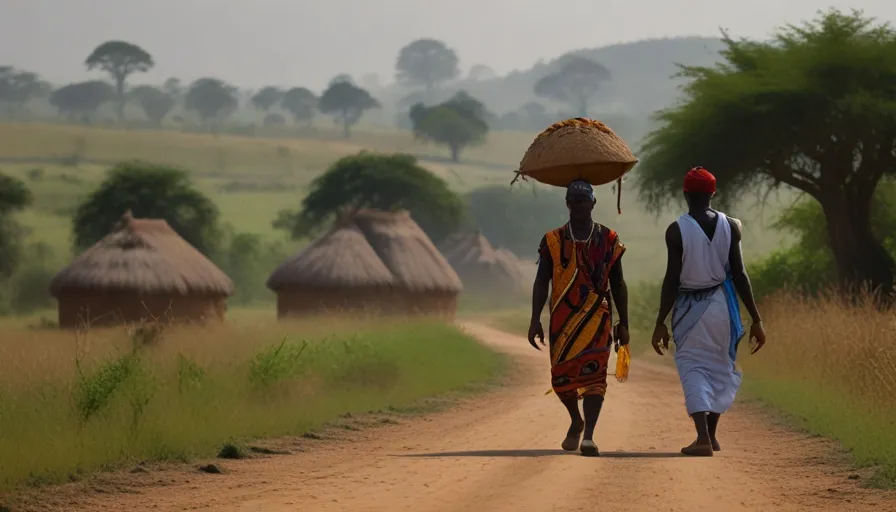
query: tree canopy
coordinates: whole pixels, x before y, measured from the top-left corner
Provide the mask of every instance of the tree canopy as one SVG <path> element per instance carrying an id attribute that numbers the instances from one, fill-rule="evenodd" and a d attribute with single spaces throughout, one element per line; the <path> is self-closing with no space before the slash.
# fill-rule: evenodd
<path id="1" fill-rule="evenodd" d="M 581 116 L 587 116 L 590 100 L 599 89 L 603 83 L 610 80 L 612 75 L 603 65 L 586 58 L 578 56 L 567 56 L 559 69 L 541 78 L 534 86 L 534 91 L 537 96 L 547 98 L 566 103 L 575 110 Z"/>
<path id="2" fill-rule="evenodd" d="M 272 86 L 265 86 L 251 97 L 251 103 L 255 108 L 264 112 L 268 111 L 283 99 L 284 93 L 280 88 Z"/>
<path id="3" fill-rule="evenodd" d="M 403 47 L 399 52 L 396 64 L 396 80 L 401 83 L 414 86 L 422 86 L 429 90 L 444 82 L 455 78 L 460 74 L 459 65 L 459 60 L 454 50 L 450 49 L 444 42 L 433 39 L 418 39 Z"/>
<path id="4" fill-rule="evenodd" d="M 24 183 L 19 179 L 0 173 L 0 279 L 6 279 L 10 277 L 19 265 L 21 257 L 21 245 L 22 229 L 11 215 L 24 209 L 33 201 L 33 196 Z"/>
<path id="5" fill-rule="evenodd" d="M 138 102 L 148 119 L 157 127 L 161 127 L 164 119 L 172 109 L 176 102 L 175 97 L 167 92 L 159 88 L 147 85 L 141 85 L 130 91 L 129 96 Z"/>
<path id="6" fill-rule="evenodd" d="M 201 117 L 204 124 L 209 125 L 211 121 L 225 117 L 238 108 L 239 104 L 237 89 L 221 80 L 214 78 L 200 78 L 191 84 L 184 99 L 184 104 L 187 109 L 195 112 Z"/>
<path id="7" fill-rule="evenodd" d="M 345 139 L 350 137 L 350 127 L 358 122 L 366 110 L 380 107 L 380 103 L 365 90 L 356 86 L 348 81 L 336 81 L 331 84 L 321 97 L 318 106 L 321 113 L 333 115 L 337 122 L 343 125 Z"/>
<path id="8" fill-rule="evenodd" d="M 4 104 L 15 108 L 20 108 L 31 99 L 48 96 L 52 88 L 48 83 L 40 79 L 37 74 L 30 72 L 18 70 L 9 66 L 0 66 L 0 104 Z"/>
<path id="9" fill-rule="evenodd" d="M 292 115 L 295 122 L 301 121 L 310 123 L 313 120 L 318 103 L 318 99 L 314 93 L 308 89 L 303 87 L 294 87 L 285 92 L 281 100 L 281 107 Z"/>
<path id="10" fill-rule="evenodd" d="M 64 86 L 52 92 L 49 98 L 49 103 L 61 113 L 86 116 L 95 113 L 100 106 L 111 101 L 115 98 L 115 92 L 111 85 L 102 81 L 87 81 Z"/>
<path id="11" fill-rule="evenodd" d="M 373 208 L 389 211 L 397 209 L 407 209 L 413 218 L 434 241 L 438 241 L 457 230 L 463 218 L 464 210 L 462 199 L 449 188 L 445 181 L 419 165 L 413 156 L 402 154 L 379 154 L 363 152 L 338 159 L 324 174 L 313 180 L 299 212 L 283 211 L 273 225 L 277 228 L 288 230 L 294 238 L 298 238 L 314 234 L 346 207 Z"/>
<path id="12" fill-rule="evenodd" d="M 459 162 L 460 152 L 466 147 L 484 142 L 489 127 L 484 118 L 486 110 L 483 104 L 462 91 L 449 100 L 433 107 L 426 107 L 421 103 L 414 105 L 410 111 L 410 116 L 413 126 L 415 137 L 420 140 L 427 140 L 448 146 L 451 152 L 452 161 Z"/>
<path id="13" fill-rule="evenodd" d="M 714 67 L 682 67 L 681 75 L 689 79 L 684 103 L 657 115 L 662 126 L 647 136 L 637 174 L 641 198 L 648 207 L 658 212 L 672 198 L 680 198 L 683 172 L 695 165 L 704 165 L 718 177 L 719 197 L 729 203 L 748 192 L 785 185 L 802 191 L 818 203 L 824 215 L 828 239 L 840 280 L 847 285 L 868 284 L 892 291 L 894 262 L 870 227 L 872 198 L 880 179 L 896 169 L 896 33 L 889 25 L 877 23 L 860 12 L 845 13 L 832 9 L 807 22 L 782 28 L 769 43 L 725 38 L 724 62 Z"/>
<path id="14" fill-rule="evenodd" d="M 82 250 L 92 245 L 107 235 L 123 213 L 130 209 L 134 217 L 164 219 L 181 236 L 200 251 L 208 256 L 214 252 L 220 239 L 219 212 L 214 202 L 194 187 L 184 170 L 141 162 L 122 163 L 109 170 L 103 182 L 78 207 L 73 220 L 74 245 L 76 249 Z"/>
<path id="15" fill-rule="evenodd" d="M 125 87 L 128 77 L 135 73 L 148 71 L 153 68 L 155 64 L 151 55 L 139 46 L 129 42 L 112 40 L 105 42 L 96 47 L 86 59 L 85 64 L 88 70 L 99 69 L 109 74 L 116 86 L 117 112 L 119 122 L 124 122 L 124 107 L 126 100 Z"/>

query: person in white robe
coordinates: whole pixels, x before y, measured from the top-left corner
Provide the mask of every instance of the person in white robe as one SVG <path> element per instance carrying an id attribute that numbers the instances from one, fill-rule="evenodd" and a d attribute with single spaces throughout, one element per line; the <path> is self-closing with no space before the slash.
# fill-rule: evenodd
<path id="1" fill-rule="evenodd" d="M 652 344 L 656 352 L 663 356 L 663 348 L 668 349 L 670 335 L 664 321 L 672 311 L 672 335 L 675 345 L 675 360 L 684 393 L 686 409 L 697 430 L 697 440 L 681 450 L 684 455 L 711 456 L 721 448 L 717 438 L 717 429 L 720 418 L 732 405 L 742 381 L 742 373 L 736 363 L 737 349 L 745 331 L 741 318 L 738 294 L 751 316 L 751 353 L 755 353 L 765 344 L 766 336 L 743 262 L 741 247 L 741 222 L 711 208 L 711 201 L 716 191 L 716 178 L 703 167 L 695 167 L 688 172 L 684 181 L 684 193 L 689 210 L 668 227 L 666 234 L 668 262 Z"/>

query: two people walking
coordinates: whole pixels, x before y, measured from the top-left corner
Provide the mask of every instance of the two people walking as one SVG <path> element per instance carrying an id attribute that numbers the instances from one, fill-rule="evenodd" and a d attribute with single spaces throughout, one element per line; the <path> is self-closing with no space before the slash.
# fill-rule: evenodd
<path id="1" fill-rule="evenodd" d="M 740 314 L 738 295 L 751 317 L 751 354 L 759 350 L 767 340 L 742 258 L 740 222 L 710 207 L 716 190 L 716 177 L 700 166 L 687 172 L 682 189 L 689 209 L 667 228 L 665 236 L 668 259 L 652 346 L 660 356 L 673 338 L 676 346 L 675 360 L 685 397 L 686 411 L 695 423 L 696 441 L 681 450 L 684 455 L 709 456 L 721 449 L 716 435 L 720 417 L 731 407 L 743 377 L 735 363 L 738 345 L 745 333 Z M 532 315 L 527 339 L 534 348 L 549 347 L 552 387 L 570 415 L 570 426 L 561 447 L 568 451 L 580 450 L 584 456 L 599 456 L 593 435 L 607 389 L 607 369 L 612 343 L 629 344 L 628 295 L 621 262 L 625 248 L 615 231 L 592 220 L 595 199 L 591 184 L 577 180 L 568 186 L 566 196 L 570 220 L 563 226 L 547 233 L 541 241 L 537 274 L 533 286 Z M 550 316 L 547 345 L 540 315 L 550 297 Z M 614 327 L 612 312 L 614 303 L 619 317 Z M 665 320 L 672 312 L 671 335 Z M 581 413 L 577 402 L 583 401 Z"/>

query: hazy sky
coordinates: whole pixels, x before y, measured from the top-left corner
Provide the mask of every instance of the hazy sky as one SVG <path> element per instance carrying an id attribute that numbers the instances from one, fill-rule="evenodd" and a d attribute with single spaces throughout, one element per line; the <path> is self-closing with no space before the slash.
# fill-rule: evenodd
<path id="1" fill-rule="evenodd" d="M 549 59 L 571 50 L 647 38 L 688 35 L 718 35 L 720 26 L 737 36 L 764 37 L 777 26 L 812 17 L 817 10 L 832 7 L 861 9 L 883 21 L 896 21 L 896 0 L 819 1 L 815 0 L 485 0 L 0 0 L 0 63 L 37 71 L 55 83 L 102 76 L 86 72 L 82 61 L 99 42 L 121 38 L 139 44 L 154 55 L 157 69 L 134 80 L 141 82 L 160 82 L 171 75 L 190 81 L 201 76 L 217 76 L 245 88 L 268 84 L 303 85 L 320 90 L 332 76 L 345 71 L 358 78 L 367 73 L 378 73 L 383 83 L 392 82 L 397 50 L 415 38 L 432 37 L 444 40 L 458 52 L 464 72 L 473 64 L 483 63 L 501 73 L 529 67 L 540 58 Z"/>

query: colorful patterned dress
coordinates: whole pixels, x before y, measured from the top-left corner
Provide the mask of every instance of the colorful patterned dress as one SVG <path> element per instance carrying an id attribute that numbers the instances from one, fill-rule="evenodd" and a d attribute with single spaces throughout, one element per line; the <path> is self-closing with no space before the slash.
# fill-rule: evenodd
<path id="1" fill-rule="evenodd" d="M 589 395 L 604 395 L 607 387 L 607 369 L 612 342 L 612 321 L 609 278 L 610 271 L 626 250 L 615 231 L 595 223 L 590 237 L 583 241 L 575 241 L 568 224 L 548 232 L 542 240 L 539 252 L 540 258 L 548 258 L 552 265 L 549 338 L 550 345 L 552 388 L 561 400 Z"/>

